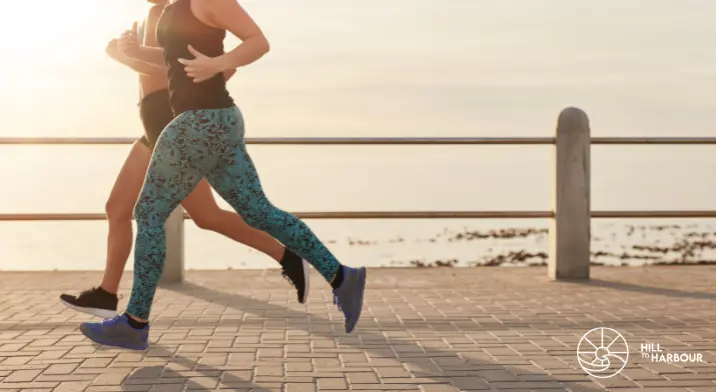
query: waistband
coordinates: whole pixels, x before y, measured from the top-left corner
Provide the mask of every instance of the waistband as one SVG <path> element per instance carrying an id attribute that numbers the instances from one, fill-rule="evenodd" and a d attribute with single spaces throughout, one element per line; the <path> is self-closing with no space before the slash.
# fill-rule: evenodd
<path id="1" fill-rule="evenodd" d="M 232 103 L 231 105 L 220 107 L 194 108 L 186 109 L 176 113 L 177 116 L 184 114 L 215 113 L 213 114 L 220 113 L 233 113 L 241 115 L 241 112 L 237 105 Z"/>

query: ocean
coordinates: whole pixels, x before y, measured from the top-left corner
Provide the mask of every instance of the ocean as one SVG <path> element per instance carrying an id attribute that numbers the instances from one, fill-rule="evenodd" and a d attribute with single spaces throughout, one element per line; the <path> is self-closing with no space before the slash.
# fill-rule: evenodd
<path id="1" fill-rule="evenodd" d="M 454 0 L 443 2 L 385 0 L 276 2 L 241 2 L 263 28 L 273 47 L 267 57 L 239 71 L 228 87 L 246 117 L 248 137 L 309 137 L 552 136 L 559 111 L 568 106 L 582 107 L 590 117 L 593 136 L 716 136 L 716 26 L 713 21 L 716 3 L 706 0 L 681 0 L 576 2 L 564 0 Z M 283 209 L 297 211 L 344 210 L 549 210 L 552 146 L 249 146 L 269 198 Z M 65 18 L 48 18 L 34 36 L 0 44 L 9 61 L 0 68 L 7 75 L 0 90 L 3 119 L 0 137 L 135 137 L 142 131 L 137 114 L 136 75 L 104 56 L 104 45 L 145 10 L 144 3 L 79 1 L 62 4 Z M 405 220 L 307 221 L 344 263 L 373 266 L 487 265 L 520 266 L 544 263 L 548 220 Z M 716 164 L 713 146 L 593 146 L 592 151 L 592 206 L 594 210 L 665 209 L 715 209 L 716 181 L 707 174 Z M 0 213 L 100 212 L 129 146 L 0 146 Z M 715 220 L 593 220 L 593 261 L 610 265 L 713 261 Z M 101 270 L 105 264 L 106 221 L 86 222 L 0 222 L 0 270 Z M 268 257 L 187 223 L 186 268 L 216 269 L 276 267 Z M 0 29 L 19 29 L 11 23 Z"/>

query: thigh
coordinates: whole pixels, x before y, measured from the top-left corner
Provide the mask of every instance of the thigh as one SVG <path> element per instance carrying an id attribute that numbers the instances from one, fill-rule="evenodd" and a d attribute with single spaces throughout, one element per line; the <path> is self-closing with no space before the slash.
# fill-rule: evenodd
<path id="1" fill-rule="evenodd" d="M 244 133 L 244 125 L 243 118 L 237 107 L 213 111 L 208 111 L 199 114 L 201 121 L 208 125 L 202 130 L 208 148 L 215 159 L 207 161 L 207 165 L 202 168 L 204 175 L 214 189 L 237 211 L 238 205 L 247 203 L 251 194 L 260 194 L 263 198 L 263 192 L 253 163 L 247 152 L 243 137 Z"/>
<path id="2" fill-rule="evenodd" d="M 200 144 L 191 137 L 194 125 L 191 116 L 180 116 L 170 123 L 164 130 L 158 140 L 153 153 L 142 189 L 139 202 L 153 204 L 155 208 L 166 214 L 170 212 L 192 192 L 203 176 L 200 169 L 203 159 L 203 151 Z"/>
<path id="3" fill-rule="evenodd" d="M 220 162 L 206 177 L 213 188 L 238 212 L 243 212 L 252 206 L 257 207 L 268 202 L 264 192 L 256 169 L 243 141 L 233 148 L 230 157 L 224 157 Z"/>

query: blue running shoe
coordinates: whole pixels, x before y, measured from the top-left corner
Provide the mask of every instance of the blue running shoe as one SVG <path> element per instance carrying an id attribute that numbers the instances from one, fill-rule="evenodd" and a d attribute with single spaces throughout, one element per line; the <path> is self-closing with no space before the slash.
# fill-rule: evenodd
<path id="1" fill-rule="evenodd" d="M 357 269 L 344 266 L 344 274 L 341 286 L 333 290 L 334 298 L 334 304 L 344 313 L 345 319 L 345 332 L 350 334 L 358 322 L 361 314 L 363 303 L 363 296 L 365 288 L 367 272 L 365 266 Z"/>
<path id="2" fill-rule="evenodd" d="M 149 347 L 148 342 L 148 337 L 149 327 L 148 325 L 141 329 L 136 329 L 129 325 L 126 315 L 122 314 L 110 319 L 105 320 L 100 323 L 93 323 L 87 322 L 80 325 L 80 331 L 89 339 L 98 344 L 117 347 L 134 350 L 145 350 Z"/>

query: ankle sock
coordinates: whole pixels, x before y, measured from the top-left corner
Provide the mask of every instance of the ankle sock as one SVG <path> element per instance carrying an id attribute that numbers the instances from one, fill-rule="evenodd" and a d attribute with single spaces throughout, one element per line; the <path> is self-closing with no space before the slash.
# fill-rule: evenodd
<path id="1" fill-rule="evenodd" d="M 128 321 L 128 324 L 132 327 L 136 329 L 142 329 L 148 325 L 148 322 L 141 322 L 136 320 L 131 317 L 126 313 L 124 314 Z"/>
<path id="2" fill-rule="evenodd" d="M 344 278 L 344 266 L 340 265 L 338 269 L 335 277 L 333 281 L 330 283 L 332 288 L 335 289 L 339 288 L 343 282 Z"/>
<path id="3" fill-rule="evenodd" d="M 300 256 L 297 255 L 287 248 L 286 248 L 283 256 L 280 262 L 279 262 L 283 269 L 284 270 L 291 270 L 297 268 L 302 268 L 301 260 Z M 330 284 L 333 289 L 337 289 L 342 283 L 344 279 L 344 266 L 340 265 L 337 271 L 336 275 L 334 279 Z"/>

